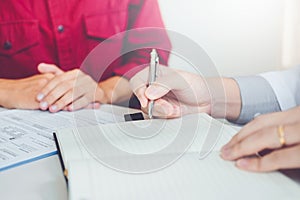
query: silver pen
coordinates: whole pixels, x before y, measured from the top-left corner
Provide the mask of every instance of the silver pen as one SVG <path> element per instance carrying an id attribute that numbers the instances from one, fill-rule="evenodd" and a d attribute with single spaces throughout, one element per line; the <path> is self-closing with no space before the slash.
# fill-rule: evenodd
<path id="1" fill-rule="evenodd" d="M 153 48 L 150 54 L 151 57 L 149 69 L 149 73 L 148 86 L 149 86 L 154 82 L 155 82 L 157 74 L 157 68 L 159 64 L 159 58 L 156 50 L 154 49 Z M 154 102 L 152 99 L 149 103 L 148 108 L 148 114 L 150 119 L 154 118 L 153 117 L 152 113 L 153 111 Z"/>

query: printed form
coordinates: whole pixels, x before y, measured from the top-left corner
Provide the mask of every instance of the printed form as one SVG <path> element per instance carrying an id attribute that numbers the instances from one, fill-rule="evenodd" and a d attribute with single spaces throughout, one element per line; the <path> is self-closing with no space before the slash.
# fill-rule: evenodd
<path id="1" fill-rule="evenodd" d="M 89 126 L 90 125 L 113 123 L 117 121 L 123 121 L 122 116 L 117 116 L 110 113 L 99 110 L 82 110 L 74 112 L 66 112 L 52 113 L 35 110 L 8 110 L 0 112 L 0 171 L 1 171 L 39 159 L 53 155 L 57 153 L 55 143 L 53 137 L 53 132 L 57 130 L 65 128 Z"/>

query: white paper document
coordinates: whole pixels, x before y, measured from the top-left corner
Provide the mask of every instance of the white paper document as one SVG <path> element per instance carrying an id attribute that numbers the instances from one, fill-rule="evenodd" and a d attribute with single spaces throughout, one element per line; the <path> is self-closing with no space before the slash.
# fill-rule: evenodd
<path id="1" fill-rule="evenodd" d="M 103 112 L 99 110 L 82 110 L 74 112 L 61 112 L 53 114 L 48 112 L 23 110 L 9 110 L 0 112 L 0 171 L 48 156 L 53 155 L 57 153 L 53 137 L 53 132 L 59 129 L 64 128 L 78 127 L 91 125 L 111 123 L 123 120 L 120 116 L 113 115 L 107 112 Z"/>
<path id="2" fill-rule="evenodd" d="M 112 124 L 84 127 L 76 129 L 66 129 L 58 131 L 57 136 L 64 164 L 68 171 L 69 195 L 70 200 L 126 199 L 130 200 L 147 199 L 167 199 L 178 200 L 187 199 L 192 200 L 204 199 L 208 200 L 231 199 L 270 199 L 274 200 L 289 199 L 299 199 L 300 193 L 300 187 L 290 179 L 278 172 L 266 173 L 253 173 L 240 170 L 235 167 L 233 162 L 224 161 L 219 157 L 221 147 L 228 142 L 236 130 L 215 120 L 204 114 L 186 116 L 181 119 L 165 120 L 150 120 Z M 204 148 L 211 134 L 218 132 L 217 140 L 209 143 L 213 145 L 213 151 Z M 210 151 L 205 158 L 201 158 L 201 151 Z M 174 158 L 173 162 L 163 164 L 169 158 Z M 193 126 L 194 121 L 198 121 L 198 127 Z M 135 160 L 136 155 L 141 156 Z M 116 148 L 111 148 L 109 143 Z M 143 156 L 152 154 L 153 156 Z"/>

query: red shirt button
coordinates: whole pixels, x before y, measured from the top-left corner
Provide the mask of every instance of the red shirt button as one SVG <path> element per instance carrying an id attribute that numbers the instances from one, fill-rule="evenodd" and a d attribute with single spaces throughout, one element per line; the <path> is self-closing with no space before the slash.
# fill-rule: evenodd
<path id="1" fill-rule="evenodd" d="M 3 46 L 5 50 L 10 50 L 12 47 L 12 45 L 10 41 L 6 41 Z"/>

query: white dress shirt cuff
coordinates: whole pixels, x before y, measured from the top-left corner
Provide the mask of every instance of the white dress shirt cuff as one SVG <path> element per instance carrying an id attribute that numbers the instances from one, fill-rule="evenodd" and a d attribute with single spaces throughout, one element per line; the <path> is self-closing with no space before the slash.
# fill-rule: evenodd
<path id="1" fill-rule="evenodd" d="M 262 77 L 271 85 L 275 94 L 279 104 L 282 111 L 287 110 L 296 106 L 299 105 L 300 101 L 299 95 L 300 83 L 300 69 L 299 67 L 297 68 L 293 68 L 289 70 L 281 71 L 269 72 L 261 74 L 259 75 Z"/>

